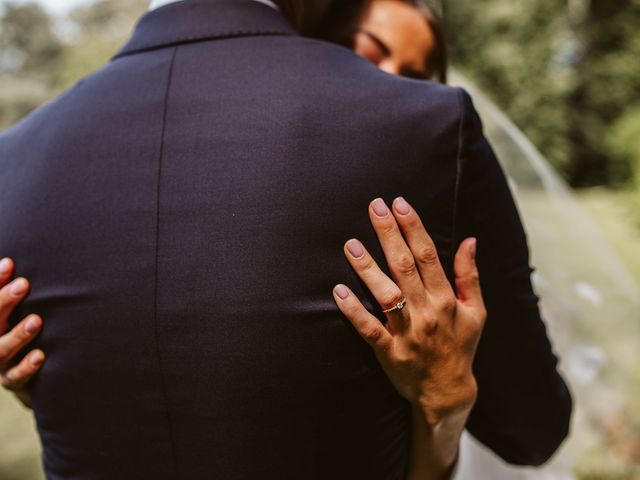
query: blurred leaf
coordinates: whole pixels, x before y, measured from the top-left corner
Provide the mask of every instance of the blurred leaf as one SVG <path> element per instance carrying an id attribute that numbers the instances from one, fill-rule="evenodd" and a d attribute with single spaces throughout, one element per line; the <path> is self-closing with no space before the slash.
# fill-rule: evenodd
<path id="1" fill-rule="evenodd" d="M 625 175 L 627 168 L 635 167 L 635 180 L 640 188 L 640 103 L 635 106 L 622 115 L 612 127 L 608 136 L 607 147 L 611 154 L 610 168 L 624 170 L 619 175 Z"/>
<path id="2" fill-rule="evenodd" d="M 614 142 L 606 140 L 613 133 L 610 127 L 626 114 L 629 103 L 640 97 L 640 0 L 571 0 L 532 0 L 525 2 L 513 2 L 509 0 L 487 0 L 480 2 L 457 0 L 444 3 L 445 19 L 450 39 L 453 63 L 485 90 L 525 133 L 567 180 L 574 186 L 603 185 L 618 185 L 630 179 L 640 167 L 630 156 L 610 151 Z"/>
<path id="3" fill-rule="evenodd" d="M 53 18 L 36 3 L 19 4 L 7 3 L 0 21 L 0 129 L 7 127 L 84 76 L 104 65 L 120 48 L 126 41 L 138 17 L 146 11 L 148 1 L 144 0 L 100 0 L 77 8 L 65 19 Z M 57 34 L 58 30 L 67 32 L 64 40 Z"/>
<path id="4" fill-rule="evenodd" d="M 62 43 L 53 30 L 53 23 L 46 12 L 37 3 L 19 4 L 9 3 L 5 6 L 4 14 L 0 20 L 0 53 L 0 65 L 10 70 L 26 72 L 42 72 L 55 67 L 63 48 Z M 11 58 L 7 59 L 7 52 Z"/>

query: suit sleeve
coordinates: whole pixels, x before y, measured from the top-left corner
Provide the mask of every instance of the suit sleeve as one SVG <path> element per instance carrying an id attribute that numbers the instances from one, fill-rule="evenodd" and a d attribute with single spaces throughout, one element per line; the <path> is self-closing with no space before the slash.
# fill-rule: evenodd
<path id="1" fill-rule="evenodd" d="M 478 241 L 477 261 L 483 294 L 487 310 L 487 321 L 478 349 L 474 367 L 479 389 L 478 399 L 467 426 L 471 434 L 510 464 L 539 466 L 550 458 L 568 434 L 572 405 L 571 396 L 565 383 L 557 370 L 557 358 L 553 352 L 538 305 L 538 298 L 532 289 L 527 239 L 513 198 L 504 174 L 490 146 L 483 135 L 481 122 L 467 93 L 460 89 L 461 114 L 456 221 L 455 247 L 466 237 L 475 236 Z"/>

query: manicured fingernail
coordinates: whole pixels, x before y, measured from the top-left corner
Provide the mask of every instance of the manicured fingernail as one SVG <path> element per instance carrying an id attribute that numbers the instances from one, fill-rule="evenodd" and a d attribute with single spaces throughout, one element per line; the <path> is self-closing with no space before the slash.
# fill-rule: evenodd
<path id="1" fill-rule="evenodd" d="M 385 217 L 389 214 L 389 210 L 384 201 L 380 198 L 378 198 L 373 201 L 371 205 L 374 212 L 378 217 Z"/>
<path id="2" fill-rule="evenodd" d="M 409 214 L 410 210 L 410 206 L 407 202 L 403 197 L 398 197 L 394 202 L 394 207 L 397 212 L 402 215 L 406 215 Z"/>
<path id="3" fill-rule="evenodd" d="M 353 257 L 358 258 L 362 257 L 364 254 L 364 248 L 361 243 L 357 240 L 356 239 L 352 239 L 347 242 L 347 248 L 349 252 Z"/>
<path id="4" fill-rule="evenodd" d="M 346 299 L 349 295 L 348 289 L 343 285 L 337 285 L 334 290 L 338 297 L 342 299 Z"/>
<path id="5" fill-rule="evenodd" d="M 34 317 L 28 320 L 24 327 L 24 329 L 26 333 L 31 335 L 36 334 L 40 327 L 40 321 L 39 319 Z"/>
<path id="6" fill-rule="evenodd" d="M 7 258 L 3 258 L 5 259 L 0 260 L 0 275 L 4 275 L 8 274 L 11 268 L 11 263 L 9 259 Z"/>
<path id="7" fill-rule="evenodd" d="M 10 291 L 12 295 L 17 296 L 24 294 L 27 290 L 28 286 L 28 282 L 23 278 L 20 278 L 15 280 L 12 284 L 10 288 Z"/>
<path id="8" fill-rule="evenodd" d="M 35 367 L 39 366 L 43 361 L 44 360 L 44 356 L 42 352 L 38 351 L 35 351 L 31 356 L 29 360 L 30 364 Z"/>
<path id="9" fill-rule="evenodd" d="M 471 241 L 470 250 L 471 257 L 474 261 L 476 257 L 477 247 L 477 239 L 473 238 L 473 239 L 472 243 Z"/>

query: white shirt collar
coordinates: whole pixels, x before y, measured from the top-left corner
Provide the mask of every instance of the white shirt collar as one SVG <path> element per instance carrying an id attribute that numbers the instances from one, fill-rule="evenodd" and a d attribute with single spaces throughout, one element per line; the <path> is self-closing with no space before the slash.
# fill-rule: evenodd
<path id="1" fill-rule="evenodd" d="M 175 3 L 182 0 L 151 0 L 149 11 L 157 8 L 171 3 Z M 279 10 L 278 6 L 271 0 L 252 0 L 261 3 L 277 10 Z"/>

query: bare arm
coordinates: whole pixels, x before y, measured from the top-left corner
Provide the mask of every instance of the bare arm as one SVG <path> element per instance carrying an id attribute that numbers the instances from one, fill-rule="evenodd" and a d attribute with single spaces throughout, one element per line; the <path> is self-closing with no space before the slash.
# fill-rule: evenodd
<path id="1" fill-rule="evenodd" d="M 409 472 L 407 480 L 449 480 L 452 476 L 458 455 L 460 439 L 465 427 L 470 410 L 461 411 L 458 415 L 451 415 L 444 419 L 436 425 L 431 425 L 420 408 L 412 408 L 412 436 Z"/>

